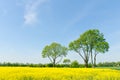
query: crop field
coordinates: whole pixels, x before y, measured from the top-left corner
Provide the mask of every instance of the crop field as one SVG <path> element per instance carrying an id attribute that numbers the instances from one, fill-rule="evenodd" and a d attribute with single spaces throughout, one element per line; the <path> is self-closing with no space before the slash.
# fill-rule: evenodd
<path id="1" fill-rule="evenodd" d="M 38 68 L 22 67 L 0 67 L 0 80 L 120 80 L 120 70 L 106 69 L 102 69 L 94 68 L 96 69 L 88 68 Z"/>

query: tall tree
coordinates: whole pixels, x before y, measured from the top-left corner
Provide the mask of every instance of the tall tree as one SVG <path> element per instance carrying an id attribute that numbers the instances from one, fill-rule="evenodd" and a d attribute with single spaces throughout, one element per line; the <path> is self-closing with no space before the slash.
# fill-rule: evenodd
<path id="1" fill-rule="evenodd" d="M 96 58 L 99 53 L 104 53 L 108 51 L 109 47 L 109 46 L 108 42 L 104 41 L 100 42 L 98 42 L 95 46 L 94 59 L 94 66 L 96 66 Z"/>
<path id="2" fill-rule="evenodd" d="M 106 41 L 102 33 L 100 33 L 100 31 L 96 29 L 92 29 L 94 30 L 89 30 L 85 32 L 81 35 L 80 36 L 78 39 L 70 43 L 69 46 L 70 50 L 74 50 L 76 52 L 81 56 L 85 63 L 85 67 L 88 67 L 89 58 L 91 58 L 91 63 L 93 68 L 96 63 L 96 57 L 98 53 L 106 53 L 104 52 L 108 51 L 109 45 Z M 94 54 L 94 58 L 93 56 Z"/>
<path id="3" fill-rule="evenodd" d="M 82 40 L 81 35 L 80 38 L 79 38 L 76 40 L 75 40 L 69 44 L 69 49 L 74 51 L 80 55 L 80 57 L 84 60 L 85 66 L 86 67 L 88 67 L 88 63 L 90 54 L 89 52 L 89 48 L 88 44 L 84 43 L 86 42 Z"/>
<path id="4" fill-rule="evenodd" d="M 54 68 L 55 66 L 55 64 L 59 63 L 62 59 L 63 57 L 67 55 L 67 51 L 68 51 L 66 47 L 60 45 L 59 43 L 53 42 L 52 44 L 45 46 L 42 52 L 42 57 L 44 58 L 48 57 L 51 62 L 53 65 Z M 60 58 L 59 59 L 59 60 L 56 59 Z"/>
<path id="5" fill-rule="evenodd" d="M 90 53 L 92 67 L 95 67 L 96 63 L 96 57 L 98 53 L 106 53 L 104 52 L 108 51 L 109 47 L 108 41 L 107 43 L 102 32 L 101 34 L 100 31 L 96 29 L 92 29 L 94 30 L 89 30 L 82 34 L 81 36 L 82 42 L 85 42 L 89 47 L 88 48 L 90 49 L 88 49 Z"/>

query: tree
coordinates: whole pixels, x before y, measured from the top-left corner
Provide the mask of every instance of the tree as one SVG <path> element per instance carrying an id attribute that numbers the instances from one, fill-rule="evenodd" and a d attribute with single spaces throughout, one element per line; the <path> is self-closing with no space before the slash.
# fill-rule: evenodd
<path id="1" fill-rule="evenodd" d="M 75 61 L 71 62 L 71 67 L 77 68 L 78 66 L 79 68 L 79 63 L 76 59 Z"/>
<path id="2" fill-rule="evenodd" d="M 89 55 L 90 55 L 89 50 L 88 46 L 89 48 L 88 44 L 87 44 L 81 39 L 81 35 L 79 39 L 78 37 L 78 39 L 74 41 L 69 44 L 69 49 L 74 51 L 79 54 L 82 59 L 84 60 L 85 66 L 86 67 L 88 67 Z"/>
<path id="3" fill-rule="evenodd" d="M 98 42 L 95 46 L 94 61 L 94 66 L 96 66 L 96 57 L 98 54 L 99 53 L 103 53 L 107 52 L 109 48 L 109 44 L 105 41 L 101 41 L 103 42 Z"/>
<path id="4" fill-rule="evenodd" d="M 80 36 L 78 39 L 70 43 L 69 46 L 70 50 L 74 50 L 76 52 L 81 56 L 85 63 L 85 67 L 88 67 L 88 63 L 90 57 L 91 59 L 91 63 L 93 68 L 96 64 L 96 57 L 98 53 L 104 53 L 108 51 L 109 47 L 109 45 L 106 41 L 102 32 L 101 34 L 100 31 L 96 29 L 92 29 L 94 30 L 89 30 L 85 32 L 81 35 Z M 94 58 L 93 56 L 94 54 Z"/>
<path id="5" fill-rule="evenodd" d="M 53 65 L 54 68 L 55 66 L 55 64 L 59 63 L 62 59 L 63 57 L 67 55 L 67 53 L 68 49 L 65 47 L 60 45 L 59 43 L 53 42 L 52 44 L 45 46 L 42 52 L 42 57 L 44 58 L 48 57 L 51 62 Z M 58 57 L 59 59 L 57 62 Z"/>
<path id="6" fill-rule="evenodd" d="M 88 49 L 90 54 L 92 67 L 95 67 L 96 63 L 96 57 L 98 53 L 104 53 L 108 51 L 109 47 L 108 41 L 107 43 L 102 32 L 101 34 L 100 31 L 96 29 L 92 29 L 94 30 L 89 30 L 82 34 L 81 37 L 83 43 L 84 41 L 86 45 L 87 44 L 89 49 Z M 94 54 L 94 58 L 93 56 Z"/>
<path id="7" fill-rule="evenodd" d="M 70 59 L 65 59 L 64 58 L 63 63 L 68 64 L 71 62 Z"/>

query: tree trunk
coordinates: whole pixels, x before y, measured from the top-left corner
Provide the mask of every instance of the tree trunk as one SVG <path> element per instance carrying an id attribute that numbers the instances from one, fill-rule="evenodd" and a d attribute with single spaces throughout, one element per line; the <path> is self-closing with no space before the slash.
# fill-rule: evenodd
<path id="1" fill-rule="evenodd" d="M 91 60 L 92 68 L 94 68 L 93 58 L 92 51 L 91 52 Z"/>
<path id="2" fill-rule="evenodd" d="M 96 60 L 97 52 L 94 56 L 94 67 L 96 67 Z"/>
<path id="3" fill-rule="evenodd" d="M 88 67 L 88 60 L 84 60 L 85 66 L 87 69 Z"/>
<path id="4" fill-rule="evenodd" d="M 94 57 L 94 67 L 96 67 L 96 57 Z"/>
<path id="5" fill-rule="evenodd" d="M 55 59 L 53 59 L 53 67 L 55 67 Z"/>

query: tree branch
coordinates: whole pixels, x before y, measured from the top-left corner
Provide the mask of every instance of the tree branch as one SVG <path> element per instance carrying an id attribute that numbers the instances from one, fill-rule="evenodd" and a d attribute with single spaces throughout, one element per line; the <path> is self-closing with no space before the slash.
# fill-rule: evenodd
<path id="1" fill-rule="evenodd" d="M 57 65 L 60 61 L 61 63 L 61 61 L 63 57 L 62 55 L 60 59 L 60 60 L 56 62 Z"/>
<path id="2" fill-rule="evenodd" d="M 51 62 L 52 64 L 53 62 L 52 60 L 49 55 L 48 57 Z"/>

